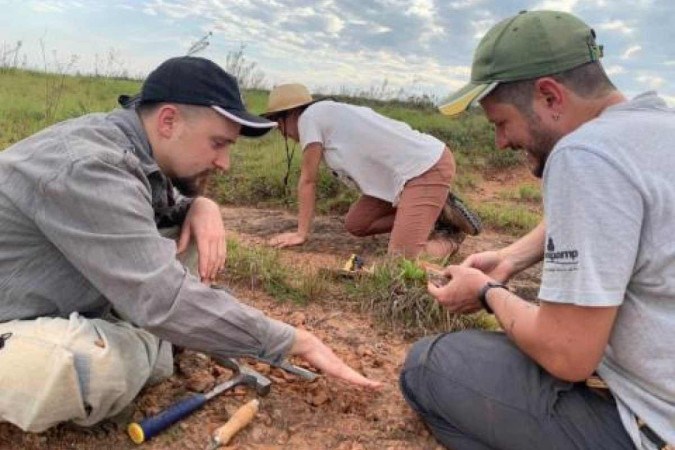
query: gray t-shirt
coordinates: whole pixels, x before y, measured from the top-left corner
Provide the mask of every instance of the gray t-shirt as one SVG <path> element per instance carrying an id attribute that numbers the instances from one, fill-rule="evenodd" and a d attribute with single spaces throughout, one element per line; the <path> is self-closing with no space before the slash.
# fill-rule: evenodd
<path id="1" fill-rule="evenodd" d="M 592 307 L 619 306 L 619 312 L 598 372 L 613 391 L 625 427 L 638 446 L 642 446 L 634 415 L 640 417 L 666 441 L 675 443 L 675 264 L 675 114 L 653 91 L 629 101 L 610 107 L 597 118 L 560 140 L 548 160 L 543 177 L 545 214 L 547 231 L 542 284 L 539 297 L 546 301 Z"/>

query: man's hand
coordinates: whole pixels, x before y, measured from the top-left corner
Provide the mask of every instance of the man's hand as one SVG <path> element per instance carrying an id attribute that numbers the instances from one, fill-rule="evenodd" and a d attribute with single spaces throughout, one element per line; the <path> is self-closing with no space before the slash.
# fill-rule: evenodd
<path id="1" fill-rule="evenodd" d="M 437 299 L 440 304 L 451 312 L 456 313 L 471 313 L 477 311 L 482 307 L 478 299 L 478 294 L 481 288 L 489 281 L 494 281 L 489 276 L 477 269 L 468 267 L 458 266 L 449 266 L 444 269 L 443 273 L 450 281 L 442 287 L 438 287 L 431 283 L 428 283 L 428 290 L 431 295 Z"/>
<path id="2" fill-rule="evenodd" d="M 500 251 L 488 251 L 474 254 L 466 258 L 461 264 L 462 267 L 478 269 L 493 279 L 502 282 L 506 282 L 512 275 L 516 271 L 513 262 Z"/>
<path id="3" fill-rule="evenodd" d="M 350 367 L 336 355 L 333 351 L 314 335 L 305 330 L 300 329 L 296 329 L 296 336 L 294 344 L 289 353 L 290 356 L 297 355 L 324 373 L 338 379 L 354 385 L 371 389 L 379 389 L 382 385 L 380 382 L 374 381 L 367 378 L 360 374 Z"/>
<path id="4" fill-rule="evenodd" d="M 225 231 L 219 207 L 214 201 L 204 197 L 197 197 L 193 202 L 182 226 L 179 240 L 177 246 L 177 252 L 181 253 L 187 249 L 191 239 L 194 238 L 198 253 L 198 270 L 201 281 L 205 283 L 213 282 L 218 272 L 224 268 L 227 252 L 225 237 Z"/>
<path id="5" fill-rule="evenodd" d="M 278 235 L 270 239 L 269 244 L 274 247 L 279 248 L 301 245 L 306 241 L 307 237 L 306 235 L 303 235 L 297 232 L 286 232 Z"/>

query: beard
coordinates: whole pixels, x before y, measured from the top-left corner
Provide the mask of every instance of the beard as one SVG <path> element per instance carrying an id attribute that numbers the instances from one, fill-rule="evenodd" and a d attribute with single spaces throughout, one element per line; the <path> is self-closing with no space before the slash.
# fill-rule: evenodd
<path id="1" fill-rule="evenodd" d="M 172 183 L 179 191 L 183 195 L 190 197 L 198 196 L 203 194 L 206 186 L 207 180 L 211 172 L 212 171 L 206 171 L 190 177 L 177 177 L 171 179 Z"/>
<path id="2" fill-rule="evenodd" d="M 538 178 L 542 178 L 547 159 L 555 145 L 562 136 L 543 126 L 539 117 L 535 115 L 529 123 L 529 132 L 531 137 L 531 141 L 526 150 L 535 162 L 531 170 L 534 176 Z"/>

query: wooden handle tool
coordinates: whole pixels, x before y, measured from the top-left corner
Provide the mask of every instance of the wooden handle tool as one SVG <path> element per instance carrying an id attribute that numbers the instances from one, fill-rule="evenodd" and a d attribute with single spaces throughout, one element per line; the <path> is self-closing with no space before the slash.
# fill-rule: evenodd
<path id="1" fill-rule="evenodd" d="M 225 424 L 214 431 L 211 437 L 211 444 L 210 448 L 214 449 L 222 445 L 227 445 L 235 434 L 251 422 L 257 413 L 259 408 L 259 399 L 253 399 L 238 409 Z"/>

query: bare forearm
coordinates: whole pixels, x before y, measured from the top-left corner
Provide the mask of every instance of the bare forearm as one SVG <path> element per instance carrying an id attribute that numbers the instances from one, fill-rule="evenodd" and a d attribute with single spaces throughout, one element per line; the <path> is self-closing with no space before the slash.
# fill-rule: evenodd
<path id="1" fill-rule="evenodd" d="M 530 337 L 535 330 L 536 316 L 539 309 L 537 305 L 525 301 L 518 296 L 504 289 L 493 289 L 488 292 L 486 297 L 487 301 L 504 331 L 509 337 L 524 352 L 542 366 L 546 368 L 546 363 L 540 355 L 542 352 L 539 347 L 543 344 L 543 340 L 531 342 Z"/>
<path id="2" fill-rule="evenodd" d="M 316 185 L 312 182 L 306 182 L 301 179 L 298 188 L 299 213 L 298 216 L 298 234 L 304 236 L 308 236 L 311 230 L 311 225 L 313 220 L 315 207 L 315 197 Z"/>
<path id="3" fill-rule="evenodd" d="M 510 274 L 511 276 L 535 264 L 543 259 L 545 244 L 546 226 L 543 220 L 532 231 L 511 245 L 499 251 L 505 257 L 513 264 L 513 273 Z"/>
<path id="4" fill-rule="evenodd" d="M 487 300 L 507 335 L 519 348 L 555 377 L 570 381 L 581 381 L 588 377 L 596 368 L 603 354 L 616 313 L 616 308 L 593 308 L 542 302 L 541 307 L 526 301 L 516 295 L 503 289 L 492 289 L 488 292 Z"/>

